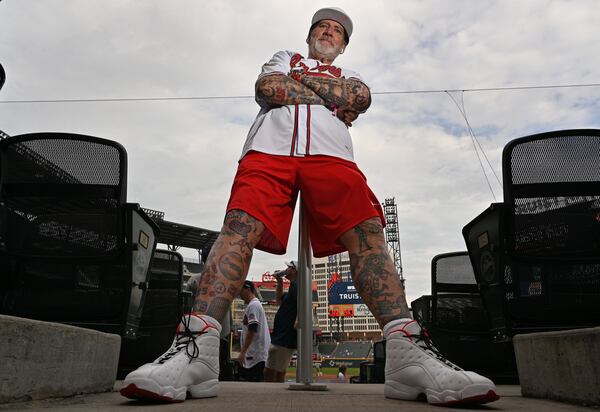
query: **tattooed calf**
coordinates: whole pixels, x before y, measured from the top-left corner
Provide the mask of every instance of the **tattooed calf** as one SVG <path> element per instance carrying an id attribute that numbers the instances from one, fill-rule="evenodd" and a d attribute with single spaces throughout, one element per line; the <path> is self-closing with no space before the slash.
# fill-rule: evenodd
<path id="1" fill-rule="evenodd" d="M 372 249 L 370 245 L 368 244 L 367 235 L 363 229 L 362 230 L 361 226 L 358 226 L 354 228 L 354 232 L 357 234 L 359 242 L 359 253 L 362 253 Z"/>
<path id="2" fill-rule="evenodd" d="M 219 261 L 219 268 L 221 273 L 228 279 L 233 281 L 237 281 L 243 278 L 244 269 L 244 260 L 242 256 L 238 253 L 234 252 L 229 252 L 224 254 Z"/>
<path id="3" fill-rule="evenodd" d="M 206 315 L 210 316 L 217 320 L 217 321 L 222 322 L 231 304 L 231 303 L 228 299 L 221 297 L 216 297 L 212 299 L 212 300 L 207 310 L 206 311 Z"/>
<path id="4" fill-rule="evenodd" d="M 226 287 L 224 283 L 220 281 L 219 281 L 215 283 L 213 287 L 216 293 L 220 295 L 224 293 L 226 291 Z"/>
<path id="5" fill-rule="evenodd" d="M 233 232 L 245 237 L 246 237 L 251 230 L 251 226 L 238 220 L 231 220 L 233 221 L 229 222 L 228 226 Z"/>

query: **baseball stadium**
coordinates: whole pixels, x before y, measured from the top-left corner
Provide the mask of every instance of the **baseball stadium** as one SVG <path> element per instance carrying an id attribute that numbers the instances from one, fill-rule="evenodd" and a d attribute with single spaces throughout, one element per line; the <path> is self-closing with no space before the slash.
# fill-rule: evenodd
<path id="1" fill-rule="evenodd" d="M 594 16 L 600 14 L 599 1 L 538 0 L 526 6 L 510 2 L 349 2 L 350 14 L 338 7 L 316 7 L 316 2 L 219 2 L 101 1 L 2 2 L 0 56 L 8 68 L 9 82 L 0 104 L 0 201 L 0 410 L 130 411 L 134 408 L 215 411 L 432 411 L 444 407 L 485 410 L 599 411 L 600 403 L 600 105 L 595 49 L 598 39 Z M 376 192 L 401 193 L 402 215 L 412 225 L 406 229 L 411 284 L 406 289 L 401 257 L 398 209 L 392 196 L 382 203 Z M 471 143 L 493 202 L 476 181 L 477 163 L 468 160 Z M 298 234 L 298 253 L 289 261 L 291 233 Z M 175 222 L 145 205 L 174 210 Z M 264 261 L 252 257 L 255 250 L 283 257 Z M 368 76 L 337 64 L 340 55 Z M 0 90 L 8 76 L 0 63 Z M 248 132 L 239 157 L 241 129 Z M 408 303 L 407 293 L 426 293 Z M 455 252 L 437 249 L 462 244 Z M 220 232 L 196 225 L 221 226 Z"/>

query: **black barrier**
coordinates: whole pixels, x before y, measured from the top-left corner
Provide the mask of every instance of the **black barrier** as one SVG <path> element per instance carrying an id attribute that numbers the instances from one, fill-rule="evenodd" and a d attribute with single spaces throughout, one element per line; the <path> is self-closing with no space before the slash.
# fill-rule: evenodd
<path id="1" fill-rule="evenodd" d="M 503 173 L 504 203 L 495 203 L 463 228 L 463 233 L 494 337 L 498 341 L 506 340 L 518 333 L 567 329 L 600 325 L 600 167 L 600 129 L 582 129 L 551 132 L 514 139 L 503 150 Z"/>
<path id="2" fill-rule="evenodd" d="M 430 325 L 427 329 L 434 344 L 447 359 L 465 369 L 474 371 L 502 383 L 518 383 L 518 376 L 513 348 L 510 342 L 499 344 L 492 341 L 485 309 L 478 288 L 467 251 L 439 254 L 432 259 L 432 316 Z"/>
<path id="3" fill-rule="evenodd" d="M 427 328 L 431 326 L 432 316 L 432 299 L 431 295 L 424 295 L 411 302 L 411 309 L 413 317 L 416 320 L 423 326 Z"/>
<path id="4" fill-rule="evenodd" d="M 183 305 L 182 296 L 183 274 L 183 257 L 177 252 L 165 250 L 156 250 L 152 258 L 148 280 L 148 287 L 145 296 L 139 330 L 135 340 L 122 340 L 121 351 L 119 361 L 119 376 L 124 376 L 129 372 L 146 363 L 153 361 L 165 352 L 171 345 L 175 335 L 176 329 L 182 314 Z"/>
<path id="5" fill-rule="evenodd" d="M 126 183 L 127 161 L 125 149 L 119 143 L 95 137 L 63 133 L 35 133 L 7 138 L 0 141 L 0 313 L 85 327 L 135 338 L 140 322 L 149 264 L 156 245 L 157 227 L 136 204 L 126 204 Z"/>

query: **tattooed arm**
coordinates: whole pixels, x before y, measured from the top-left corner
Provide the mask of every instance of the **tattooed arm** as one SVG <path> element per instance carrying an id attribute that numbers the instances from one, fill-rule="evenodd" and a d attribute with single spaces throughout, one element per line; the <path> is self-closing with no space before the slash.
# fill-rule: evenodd
<path id="1" fill-rule="evenodd" d="M 281 74 L 273 74 L 258 79 L 255 86 L 255 92 L 256 100 L 261 107 L 269 107 L 296 104 L 312 104 L 325 105 L 325 100 L 308 87 L 294 80 L 289 76 Z"/>
<path id="2" fill-rule="evenodd" d="M 312 90 L 325 101 L 325 105 L 330 108 L 336 108 L 359 113 L 364 113 L 369 107 L 371 103 L 370 91 L 366 85 L 358 80 L 301 75 L 300 82 Z"/>

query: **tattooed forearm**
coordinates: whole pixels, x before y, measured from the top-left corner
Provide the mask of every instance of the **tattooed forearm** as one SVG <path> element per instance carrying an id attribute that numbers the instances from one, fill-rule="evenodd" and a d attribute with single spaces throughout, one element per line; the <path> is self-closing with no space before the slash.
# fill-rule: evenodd
<path id="1" fill-rule="evenodd" d="M 300 83 L 285 75 L 272 75 L 263 77 L 256 82 L 256 100 L 262 106 L 279 106 L 295 104 L 310 104 L 325 105 L 325 101 L 310 88 Z"/>
<path id="2" fill-rule="evenodd" d="M 320 77 L 304 75 L 300 77 L 302 84 L 308 87 L 325 100 L 327 106 L 351 110 L 361 113 L 365 112 L 370 105 L 371 99 L 369 89 L 360 81 L 353 79 L 348 79 Z"/>

